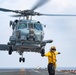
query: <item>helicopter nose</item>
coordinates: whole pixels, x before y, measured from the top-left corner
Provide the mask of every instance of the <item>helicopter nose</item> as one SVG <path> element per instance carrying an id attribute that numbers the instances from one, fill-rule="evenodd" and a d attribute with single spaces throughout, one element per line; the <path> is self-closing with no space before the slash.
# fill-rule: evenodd
<path id="1" fill-rule="evenodd" d="M 35 40 L 35 34 L 33 29 L 31 29 L 33 28 L 29 29 L 29 33 L 27 39 L 28 40 L 36 41 Z"/>

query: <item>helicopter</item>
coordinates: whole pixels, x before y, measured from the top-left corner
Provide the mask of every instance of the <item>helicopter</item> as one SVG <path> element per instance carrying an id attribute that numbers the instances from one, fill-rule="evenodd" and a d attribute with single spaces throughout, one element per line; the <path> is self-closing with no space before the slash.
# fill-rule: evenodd
<path id="1" fill-rule="evenodd" d="M 66 14 L 44 14 L 37 12 L 34 11 L 41 6 L 49 1 L 50 0 L 39 0 L 39 1 L 36 5 L 31 8 L 33 9 L 27 10 L 13 10 L 2 8 L 0 8 L 0 11 L 7 12 L 11 12 L 16 13 L 16 15 L 12 15 L 12 17 L 17 17 L 20 19 L 15 19 L 14 21 L 10 21 L 9 25 L 11 26 L 13 31 L 11 37 L 10 35 L 9 42 L 6 44 L 0 44 L 0 50 L 8 51 L 8 54 L 11 55 L 13 51 L 17 51 L 21 56 L 19 59 L 19 62 L 23 61 L 24 62 L 25 62 L 25 58 L 23 57 L 23 53 L 26 52 L 36 52 L 41 53 L 41 55 L 45 53 L 45 47 L 47 43 L 52 43 L 53 41 L 52 39 L 48 40 L 44 40 L 44 32 L 43 28 L 46 26 L 44 25 L 39 21 L 32 20 L 32 16 L 76 16 L 76 15 Z M 23 19 L 20 18 L 22 17 Z M 25 18 L 26 16 L 26 20 Z"/>

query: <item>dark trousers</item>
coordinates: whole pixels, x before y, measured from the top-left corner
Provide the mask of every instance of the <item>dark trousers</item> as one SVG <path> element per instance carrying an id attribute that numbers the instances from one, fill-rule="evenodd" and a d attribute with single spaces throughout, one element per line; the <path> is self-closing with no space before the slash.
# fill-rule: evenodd
<path id="1" fill-rule="evenodd" d="M 49 63 L 48 66 L 48 71 L 49 75 L 55 75 L 55 68 L 53 64 L 51 63 Z"/>

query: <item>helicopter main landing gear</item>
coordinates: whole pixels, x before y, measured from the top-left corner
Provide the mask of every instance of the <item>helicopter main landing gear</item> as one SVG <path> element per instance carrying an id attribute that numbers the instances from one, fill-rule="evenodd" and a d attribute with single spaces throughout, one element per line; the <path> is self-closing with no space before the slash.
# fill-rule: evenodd
<path id="1" fill-rule="evenodd" d="M 13 50 L 12 49 L 11 45 L 9 48 L 8 54 L 11 55 Z"/>
<path id="2" fill-rule="evenodd" d="M 22 54 L 22 57 L 19 58 L 19 62 L 23 61 L 24 63 L 25 61 L 25 59 Z"/>
<path id="3" fill-rule="evenodd" d="M 20 62 L 22 61 L 25 62 L 25 58 L 21 58 L 20 56 L 19 61 Z"/>

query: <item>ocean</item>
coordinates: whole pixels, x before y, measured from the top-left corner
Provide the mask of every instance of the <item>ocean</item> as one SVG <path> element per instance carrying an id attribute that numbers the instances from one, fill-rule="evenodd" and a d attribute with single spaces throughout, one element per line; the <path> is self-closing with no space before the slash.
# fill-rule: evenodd
<path id="1" fill-rule="evenodd" d="M 76 70 L 76 67 L 57 67 L 56 70 L 60 71 L 61 70 Z"/>

